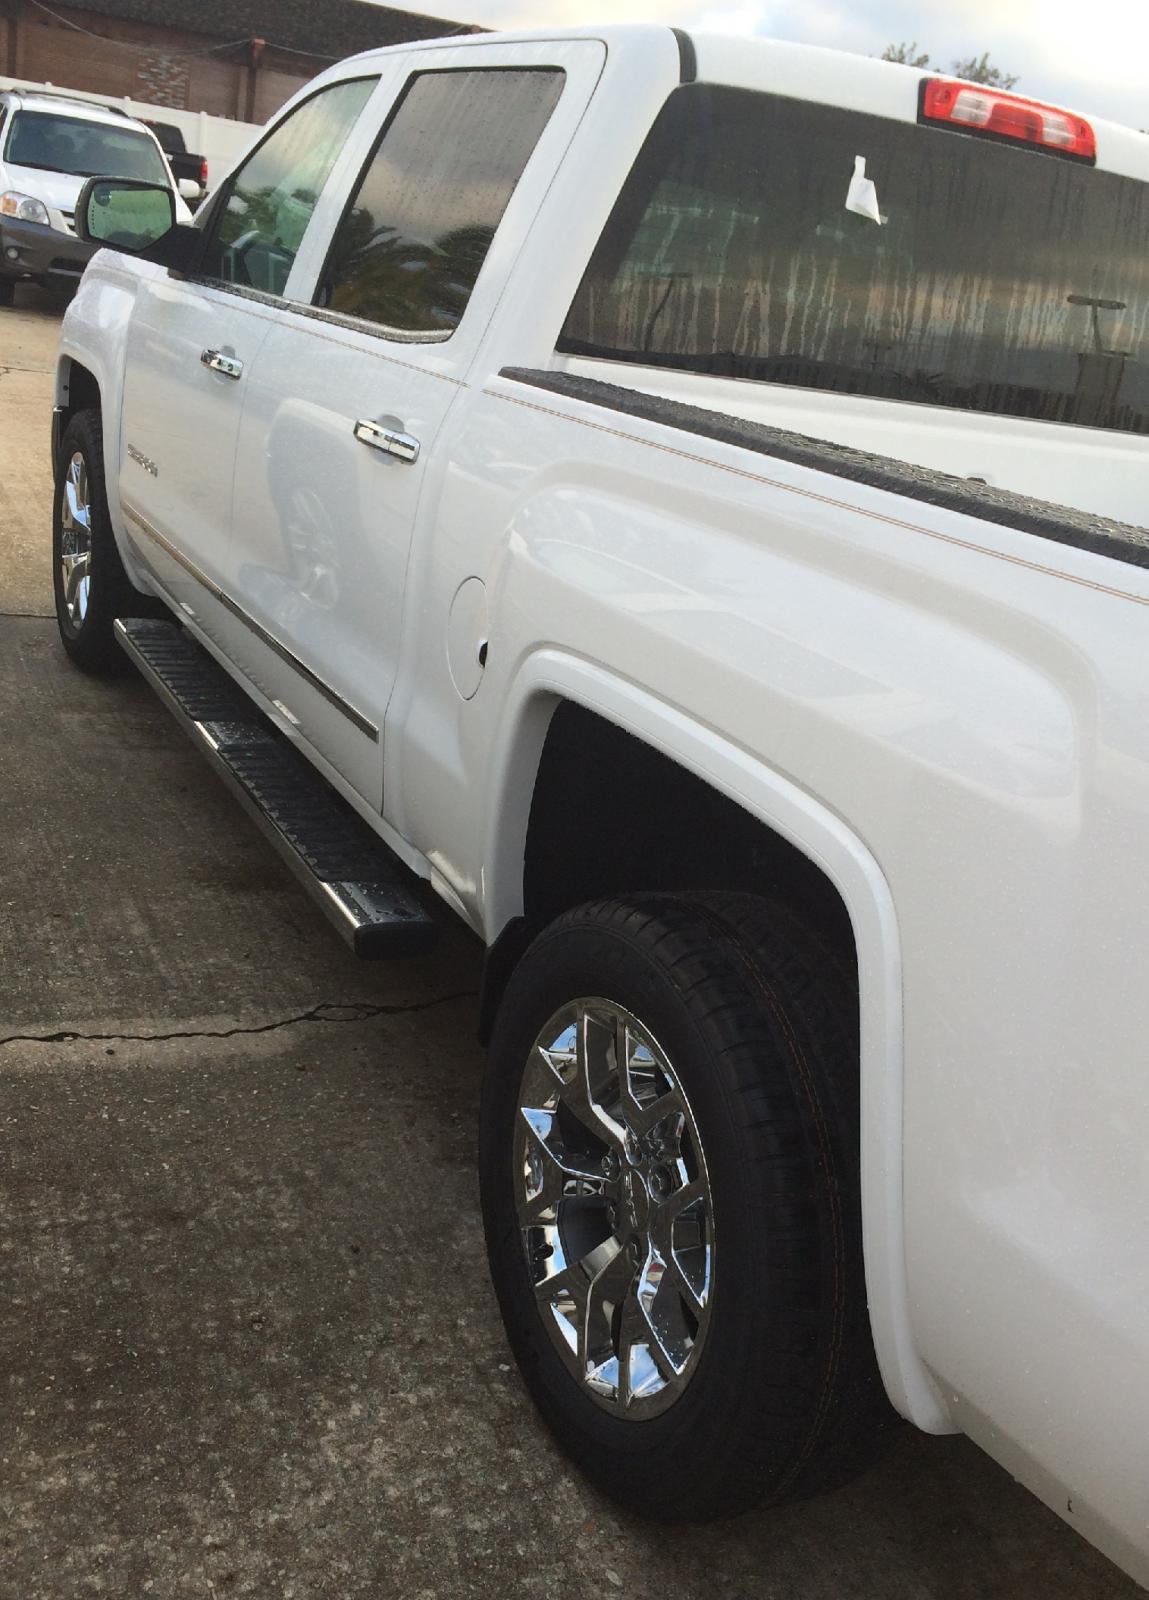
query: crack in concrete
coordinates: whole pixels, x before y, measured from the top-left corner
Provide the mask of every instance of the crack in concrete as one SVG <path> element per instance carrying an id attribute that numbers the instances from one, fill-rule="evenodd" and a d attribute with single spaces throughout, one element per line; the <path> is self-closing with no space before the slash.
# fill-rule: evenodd
<path id="1" fill-rule="evenodd" d="M 363 1002 L 324 1002 L 302 1012 L 261 1024 L 220 1029 L 200 1029 L 178 1030 L 166 1033 L 94 1033 L 66 1030 L 45 1034 L 15 1034 L 0 1038 L 0 1046 L 16 1043 L 115 1042 L 162 1042 L 187 1039 L 223 1039 L 246 1035 L 259 1035 L 304 1023 L 349 1024 L 372 1020 L 378 1017 L 422 1012 L 462 999 L 476 999 L 477 991 L 454 992 L 423 1001 L 392 1005 Z"/>

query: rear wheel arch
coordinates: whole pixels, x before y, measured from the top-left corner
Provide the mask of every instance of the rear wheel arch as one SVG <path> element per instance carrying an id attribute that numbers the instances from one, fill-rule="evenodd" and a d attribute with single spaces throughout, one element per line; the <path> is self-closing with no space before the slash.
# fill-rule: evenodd
<path id="1" fill-rule="evenodd" d="M 858 972 L 861 1049 L 861 1141 L 866 1273 L 875 1343 L 887 1392 L 895 1408 L 918 1427 L 935 1434 L 955 1431 L 947 1406 L 915 1349 L 905 1272 L 902 1194 L 902 969 L 900 939 L 892 892 L 873 854 L 833 810 L 757 758 L 597 665 L 548 649 L 526 664 L 510 694 L 491 754 L 497 777 L 489 808 L 486 893 L 490 944 L 484 977 L 483 1026 L 488 1036 L 515 965 L 542 925 L 589 898 L 647 891 L 748 889 L 764 893 L 816 925 Z M 577 864 L 562 860 L 564 843 L 584 855 L 591 814 L 572 802 L 593 752 L 624 750 L 651 785 L 663 777 L 673 793 L 701 798 L 712 828 L 730 825 L 725 878 L 701 870 L 716 857 L 710 845 L 695 859 L 694 882 L 675 882 L 670 875 L 639 880 L 627 849 L 616 847 L 609 862 L 592 864 L 601 877 L 593 886 Z M 731 876 L 732 866 L 757 854 L 750 882 Z M 556 783 L 572 792 L 556 805 Z"/>

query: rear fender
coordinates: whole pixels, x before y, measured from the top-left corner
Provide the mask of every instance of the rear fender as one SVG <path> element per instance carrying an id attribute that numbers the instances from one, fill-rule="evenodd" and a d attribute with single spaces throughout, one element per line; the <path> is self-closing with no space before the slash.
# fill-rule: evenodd
<path id="1" fill-rule="evenodd" d="M 889 885 L 870 851 L 828 807 L 749 754 L 628 681 L 618 679 L 595 664 L 557 650 L 542 649 L 528 657 L 511 685 L 496 737 L 484 823 L 486 924 L 491 942 L 522 913 L 522 871 L 535 777 L 552 712 L 561 701 L 572 701 L 624 729 L 708 783 L 801 851 L 836 887 L 850 915 L 859 962 L 861 1062 L 861 1170 L 865 1266 L 872 1330 L 883 1380 L 893 1407 L 919 1428 L 936 1433 L 955 1431 L 939 1391 L 917 1354 L 911 1334 L 903 1241 L 902 1154 L 903 1047 L 902 1030 L 902 963 L 897 917 Z"/>

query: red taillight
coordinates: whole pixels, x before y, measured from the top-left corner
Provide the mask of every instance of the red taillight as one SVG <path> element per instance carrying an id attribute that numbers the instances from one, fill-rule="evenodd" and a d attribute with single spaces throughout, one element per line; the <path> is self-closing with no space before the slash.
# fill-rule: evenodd
<path id="1" fill-rule="evenodd" d="M 924 85 L 921 113 L 923 118 L 971 131 L 984 132 L 1089 160 L 1096 159 L 1096 141 L 1092 126 L 1082 118 L 1060 109 L 1028 98 L 990 88 L 945 79 L 928 79 Z"/>
<path id="2" fill-rule="evenodd" d="M 208 181 L 208 165 L 207 160 L 201 158 L 200 169 L 200 185 L 206 188 Z"/>

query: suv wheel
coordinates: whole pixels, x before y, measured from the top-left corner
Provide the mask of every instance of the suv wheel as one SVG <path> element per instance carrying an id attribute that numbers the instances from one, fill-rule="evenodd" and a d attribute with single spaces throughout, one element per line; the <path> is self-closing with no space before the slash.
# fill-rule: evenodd
<path id="1" fill-rule="evenodd" d="M 15 280 L 0 276 L 0 307 L 11 307 L 14 302 Z"/>
<path id="2" fill-rule="evenodd" d="M 858 1171 L 857 1000 L 852 975 L 800 925 L 751 895 L 643 895 L 581 907 L 552 923 L 526 951 L 500 1008 L 484 1092 L 480 1157 L 484 1216 L 491 1271 L 511 1344 L 527 1387 L 561 1443 L 603 1489 L 633 1509 L 667 1520 L 696 1520 L 806 1494 L 844 1479 L 868 1460 L 892 1419 L 873 1357 L 863 1277 Z"/>
<path id="3" fill-rule="evenodd" d="M 74 415 L 65 429 L 56 466 L 53 529 L 53 570 L 56 617 L 64 648 L 75 664 L 89 673 L 113 674 L 126 669 L 127 661 L 115 642 L 113 624 L 116 617 L 154 613 L 159 605 L 137 591 L 129 581 L 116 547 L 106 501 L 100 412 L 90 408 Z"/>

